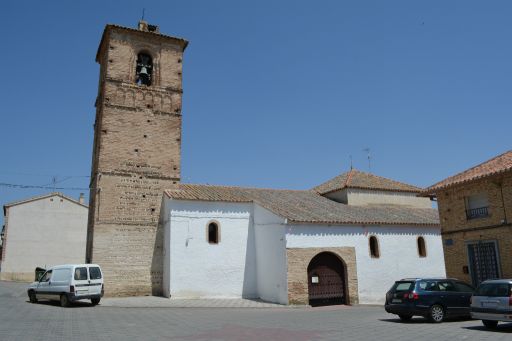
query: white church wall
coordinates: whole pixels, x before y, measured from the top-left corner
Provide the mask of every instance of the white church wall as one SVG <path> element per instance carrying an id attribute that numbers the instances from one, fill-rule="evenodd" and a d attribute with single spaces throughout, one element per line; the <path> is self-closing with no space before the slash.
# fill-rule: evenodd
<path id="1" fill-rule="evenodd" d="M 288 304 L 287 276 L 286 250 L 285 231 L 285 220 L 256 204 L 254 206 L 254 222 L 256 241 L 257 286 L 259 296 L 262 300 L 284 304 Z"/>
<path id="2" fill-rule="evenodd" d="M 255 245 L 254 240 L 254 230 L 251 219 L 252 211 L 252 204 L 243 204 L 216 202 L 182 201 L 165 199 L 168 203 L 166 208 L 170 215 L 170 220 L 166 227 L 167 233 L 165 251 L 169 272 L 167 278 L 163 281 L 168 281 L 168 289 L 164 289 L 171 297 L 188 298 L 206 298 L 223 297 L 227 298 L 246 297 L 257 297 Z M 210 244 L 207 239 L 207 226 L 211 221 L 215 221 L 219 227 L 220 240 L 218 244 Z"/>
<path id="3" fill-rule="evenodd" d="M 170 253 L 170 204 L 171 200 L 166 199 L 164 195 L 161 205 L 159 221 L 159 227 L 163 228 L 164 235 L 163 248 L 163 267 L 162 290 L 164 297 L 170 297 Z"/>
<path id="4" fill-rule="evenodd" d="M 440 228 L 422 227 L 390 226 L 370 226 L 366 227 L 356 226 L 295 225 L 286 230 L 287 248 L 331 247 L 354 246 L 356 251 L 359 304 L 384 304 L 385 294 L 396 280 L 407 277 L 446 276 Z M 380 258 L 371 258 L 369 247 L 369 238 L 372 234 L 378 238 Z M 417 246 L 417 239 L 420 235 L 424 238 L 428 255 L 423 258 L 419 257 Z"/>

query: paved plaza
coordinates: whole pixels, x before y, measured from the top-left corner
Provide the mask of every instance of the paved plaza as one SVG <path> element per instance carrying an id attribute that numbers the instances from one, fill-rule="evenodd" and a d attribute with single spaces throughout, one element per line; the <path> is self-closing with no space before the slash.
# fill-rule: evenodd
<path id="1" fill-rule="evenodd" d="M 105 299 L 104 304 L 94 307 L 88 303 L 81 303 L 69 308 L 62 308 L 56 303 L 46 303 L 32 304 L 28 302 L 25 290 L 26 284 L 7 282 L 0 282 L 0 340 L 207 340 L 238 340 L 242 341 L 263 340 L 400 340 L 512 340 L 512 324 L 501 324 L 496 331 L 485 330 L 479 321 L 456 320 L 433 325 L 422 318 L 415 318 L 411 323 L 402 323 L 393 315 L 387 314 L 382 307 L 372 306 L 286 307 L 241 300 L 216 300 L 209 302 L 192 300 L 175 301 L 158 298 Z"/>

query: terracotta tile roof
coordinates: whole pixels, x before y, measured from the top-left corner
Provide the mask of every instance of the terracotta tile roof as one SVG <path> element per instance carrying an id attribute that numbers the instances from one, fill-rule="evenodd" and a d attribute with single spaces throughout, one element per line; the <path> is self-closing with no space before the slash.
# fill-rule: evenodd
<path id="1" fill-rule="evenodd" d="M 437 210 L 428 208 L 426 209 L 412 208 L 404 206 L 394 205 L 352 206 L 339 203 L 326 198 L 311 190 L 287 190 L 265 189 L 234 187 L 187 184 L 180 184 L 174 189 L 165 190 L 165 194 L 170 198 L 177 200 L 188 200 L 256 203 L 293 223 L 332 224 L 358 224 L 381 225 L 427 225 L 438 226 L 439 222 Z"/>
<path id="2" fill-rule="evenodd" d="M 382 177 L 369 173 L 363 172 L 353 169 L 351 171 L 341 174 L 326 182 L 313 188 L 313 190 L 323 195 L 332 192 L 347 188 L 367 189 L 398 192 L 408 192 L 417 193 L 421 192 L 421 188 Z"/>
<path id="3" fill-rule="evenodd" d="M 422 191 L 422 195 L 435 195 L 437 191 L 456 185 L 499 174 L 512 170 L 512 150 L 511 150 L 473 167 L 455 175 L 447 178 L 429 187 Z"/>

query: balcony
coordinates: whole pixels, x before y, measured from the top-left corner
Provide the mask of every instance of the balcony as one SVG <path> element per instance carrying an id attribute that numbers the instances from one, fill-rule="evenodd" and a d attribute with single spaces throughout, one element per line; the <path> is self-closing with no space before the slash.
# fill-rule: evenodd
<path id="1" fill-rule="evenodd" d="M 488 207 L 481 207 L 479 208 L 468 209 L 466 210 L 466 214 L 467 220 L 469 220 L 479 218 L 481 218 L 489 216 L 488 211 Z"/>

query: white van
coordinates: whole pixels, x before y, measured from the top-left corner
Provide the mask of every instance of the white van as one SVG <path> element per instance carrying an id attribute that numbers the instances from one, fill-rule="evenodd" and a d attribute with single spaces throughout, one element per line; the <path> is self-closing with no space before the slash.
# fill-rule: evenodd
<path id="1" fill-rule="evenodd" d="M 27 291 L 30 302 L 35 303 L 40 299 L 55 300 L 60 301 L 61 306 L 65 307 L 69 306 L 71 302 L 84 299 L 90 299 L 92 304 L 96 305 L 99 303 L 104 291 L 102 273 L 99 265 L 93 264 L 70 264 L 66 265 L 60 265 L 51 267 L 40 277 L 39 281 L 33 282 L 27 289 Z"/>

